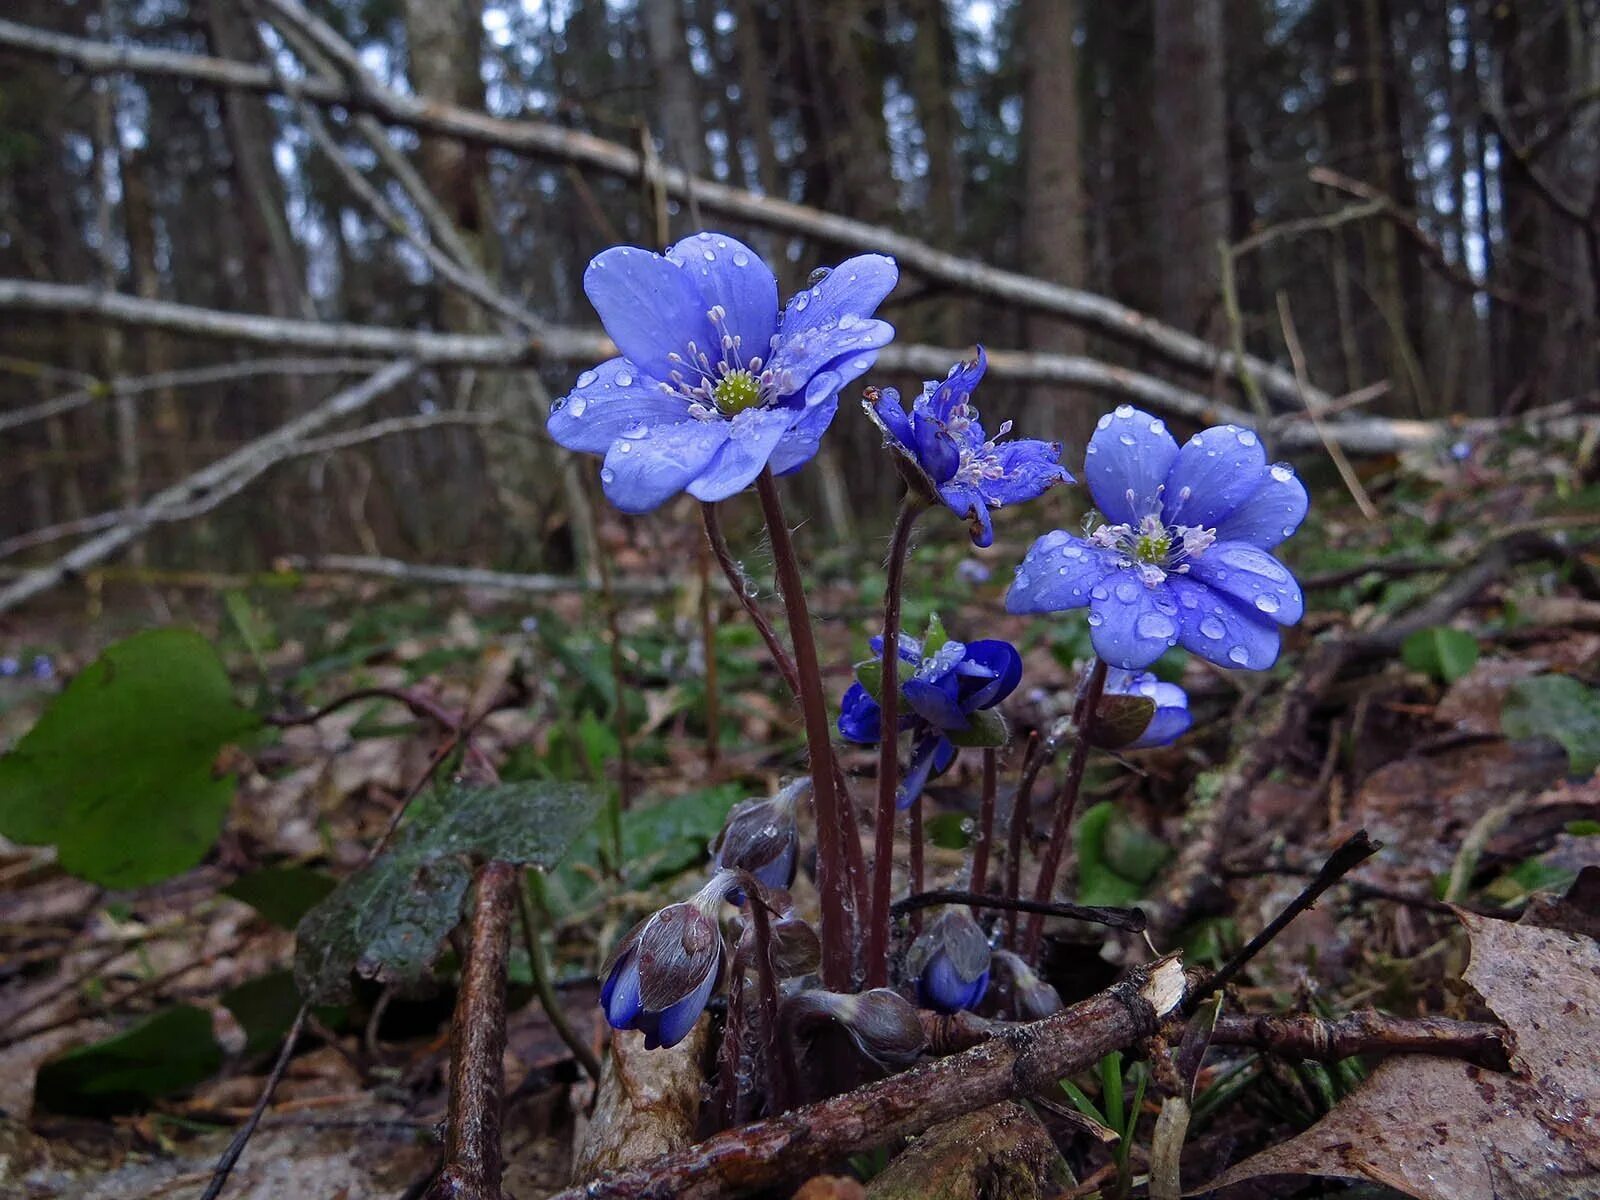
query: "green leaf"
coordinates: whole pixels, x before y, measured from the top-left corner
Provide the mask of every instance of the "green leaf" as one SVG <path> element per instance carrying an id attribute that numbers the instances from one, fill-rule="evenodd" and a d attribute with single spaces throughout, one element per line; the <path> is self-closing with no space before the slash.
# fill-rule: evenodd
<path id="1" fill-rule="evenodd" d="M 222 1065 L 222 1053 L 213 1036 L 211 1016 L 204 1009 L 185 1005 L 159 1012 L 106 1040 L 71 1049 L 45 1062 L 39 1068 L 35 1088 L 36 1105 L 57 1113 L 88 1116 L 103 1116 L 143 1109 L 153 1100 L 187 1090 L 215 1074 Z"/>
<path id="2" fill-rule="evenodd" d="M 548 868 L 554 866 L 594 817 L 604 799 L 602 791 L 580 784 L 523 781 L 485 786 L 458 785 L 418 797 L 389 850 L 342 883 L 302 919 L 297 930 L 295 977 L 304 997 L 316 1004 L 350 999 L 352 973 L 390 984 L 416 981 L 432 966 L 444 938 L 460 919 L 474 863 L 490 860 Z"/>
<path id="3" fill-rule="evenodd" d="M 246 1035 L 245 1056 L 253 1058 L 274 1049 L 293 1023 L 302 1002 L 291 971 L 277 970 L 235 986 L 222 994 L 220 1000 L 239 1022 Z"/>
<path id="4" fill-rule="evenodd" d="M 178 628 L 144 632 L 111 647 L 68 685 L 14 750 L 0 759 L 0 834 L 27 844 L 55 844 L 65 870 L 104 887 L 127 888 L 164 880 L 196 864 L 214 842 L 234 793 L 231 779 L 213 777 L 213 763 L 221 748 L 257 730 L 259 719 L 236 703 L 226 674 L 214 650 L 196 633 Z"/>
<path id="5" fill-rule="evenodd" d="M 221 890 L 224 894 L 251 906 L 266 920 L 284 929 L 293 930 L 306 913 L 336 888 L 337 880 L 325 872 L 305 866 L 267 867 L 241 877 Z"/>
<path id="6" fill-rule="evenodd" d="M 1587 777 L 1600 768 L 1600 692 L 1568 676 L 1545 675 L 1516 682 L 1509 691 L 1502 710 L 1502 729 L 1512 738 L 1550 738 L 1560 743 L 1568 753 L 1571 773 Z"/>
<path id="7" fill-rule="evenodd" d="M 854 669 L 856 678 L 873 699 L 880 701 L 883 677 L 883 659 L 869 659 L 856 664 Z"/>
<path id="8" fill-rule="evenodd" d="M 997 709 L 985 709 L 971 714 L 969 727 L 966 731 L 946 732 L 947 738 L 956 746 L 970 748 L 994 748 L 1004 746 L 1009 739 L 1009 731 L 1006 721 Z"/>
<path id="9" fill-rule="evenodd" d="M 1402 644 L 1401 655 L 1406 665 L 1447 684 L 1454 682 L 1469 672 L 1479 659 L 1479 647 L 1476 638 L 1464 631 L 1442 626 L 1417 631 L 1406 638 Z"/>
<path id="10" fill-rule="evenodd" d="M 937 612 L 931 614 L 927 623 L 922 641 L 922 652 L 924 658 L 932 658 L 950 639 Z"/>
<path id="11" fill-rule="evenodd" d="M 927 838 L 936 846 L 943 849 L 960 850 L 967 848 L 973 841 L 967 830 L 971 819 L 959 812 L 944 812 L 936 815 L 927 820 L 924 827 Z"/>
<path id="12" fill-rule="evenodd" d="M 1170 848 L 1130 821 L 1113 802 L 1105 801 L 1091 807 L 1079 819 L 1075 833 L 1079 862 L 1079 903 L 1093 905 L 1127 906 L 1143 897 L 1145 887 L 1171 855 Z"/>

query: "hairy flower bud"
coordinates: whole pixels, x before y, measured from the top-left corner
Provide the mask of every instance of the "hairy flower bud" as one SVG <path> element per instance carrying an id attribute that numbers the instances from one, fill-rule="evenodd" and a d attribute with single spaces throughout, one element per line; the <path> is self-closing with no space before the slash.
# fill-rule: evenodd
<path id="1" fill-rule="evenodd" d="M 638 924 L 622 940 L 602 970 L 600 1001 L 609 1023 L 616 1029 L 636 1029 L 645 1033 L 646 1048 L 669 1047 L 683 1040 L 702 1012 L 721 975 L 724 953 L 722 933 L 714 917 L 730 882 L 727 875 L 720 872 L 692 899 L 665 907 Z"/>
<path id="2" fill-rule="evenodd" d="M 988 942 L 982 930 L 964 908 L 950 908 L 936 918 L 913 944 L 906 959 L 907 973 L 915 978 L 918 1000 L 922 1006 L 946 1013 L 975 1008 L 984 995 L 989 981 L 991 954 Z"/>
<path id="3" fill-rule="evenodd" d="M 798 864 L 799 836 L 795 809 L 799 797 L 810 789 L 810 777 L 801 777 L 770 798 L 754 798 L 735 805 L 711 847 L 715 868 L 725 870 L 746 870 L 768 888 L 788 889 L 794 881 Z M 727 894 L 730 903 L 743 904 L 743 891 L 736 886 Z"/>
<path id="4" fill-rule="evenodd" d="M 1021 957 L 1007 950 L 994 951 L 994 960 L 1006 968 L 1010 983 L 1010 990 L 1015 1016 L 1021 1020 L 1039 1020 L 1063 1009 L 1062 1000 L 1054 987 L 1041 979 Z"/>
<path id="5" fill-rule="evenodd" d="M 857 1049 L 867 1058 L 885 1067 L 907 1066 L 919 1057 L 925 1045 L 925 1034 L 916 1008 L 893 990 L 881 988 L 858 994 L 844 994 L 815 990 L 802 991 L 784 1002 L 783 1019 L 791 1029 L 803 1029 L 808 1023 L 831 1020 L 846 1032 Z"/>

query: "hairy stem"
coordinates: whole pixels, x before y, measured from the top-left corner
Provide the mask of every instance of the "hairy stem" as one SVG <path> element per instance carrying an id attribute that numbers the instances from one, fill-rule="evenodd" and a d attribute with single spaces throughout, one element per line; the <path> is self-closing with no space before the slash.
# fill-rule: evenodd
<path id="1" fill-rule="evenodd" d="M 568 1047 L 589 1076 L 598 1084 L 601 1072 L 601 1065 L 592 1047 L 574 1030 L 554 990 L 550 965 L 539 934 L 540 923 L 537 919 L 529 882 L 524 871 L 518 894 L 520 921 L 535 991 L 556 1033 Z"/>
<path id="2" fill-rule="evenodd" d="M 1057 796 L 1051 834 L 1042 860 L 1033 899 L 1041 903 L 1049 901 L 1053 893 L 1056 876 L 1070 833 L 1070 828 L 1090 750 L 1089 732 L 1107 677 L 1107 664 L 1097 656 L 1077 697 L 1072 718 L 1074 743 L 1060 791 Z M 1028 921 L 1021 951 L 1023 958 L 1031 962 L 1036 959 L 1043 930 L 1044 914 L 1035 912 Z"/>
<path id="3" fill-rule="evenodd" d="M 850 989 L 854 939 L 849 901 L 852 888 L 834 768 L 828 713 L 801 572 L 775 480 L 769 468 L 762 471 L 757 483 L 789 624 L 811 768 L 813 801 L 818 835 L 818 888 L 821 900 L 822 975 L 825 987 L 845 992 Z"/>
<path id="4" fill-rule="evenodd" d="M 899 510 L 893 530 L 887 562 L 882 629 L 883 644 L 881 685 L 878 697 L 881 715 L 877 799 L 874 830 L 871 924 L 867 953 L 867 981 L 869 987 L 887 987 L 894 830 L 897 814 L 898 772 L 898 690 L 899 642 L 904 566 L 915 521 L 923 506 L 907 494 Z M 914 860 L 920 859 L 920 848 L 913 839 L 912 850 Z"/>

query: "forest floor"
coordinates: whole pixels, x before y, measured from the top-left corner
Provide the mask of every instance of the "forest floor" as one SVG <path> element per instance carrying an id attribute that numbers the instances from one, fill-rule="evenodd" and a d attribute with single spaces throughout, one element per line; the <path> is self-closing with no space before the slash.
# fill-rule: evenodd
<path id="1" fill-rule="evenodd" d="M 1482 946 L 1463 920 L 1548 909 L 1600 855 L 1600 550 L 1600 487 L 1569 452 L 1517 444 L 1479 447 L 1465 460 L 1422 458 L 1364 474 L 1381 520 L 1367 521 L 1332 476 L 1318 484 L 1311 522 L 1284 550 L 1307 589 L 1307 616 L 1268 673 L 1225 672 L 1175 653 L 1160 668 L 1190 690 L 1196 727 L 1175 746 L 1092 763 L 1064 896 L 1106 905 L 1148 900 L 1183 919 L 1151 933 L 1160 951 L 1182 947 L 1189 967 L 1216 966 L 1285 906 L 1341 840 L 1362 828 L 1383 847 L 1273 941 L 1230 990 L 1225 1011 L 1336 1016 L 1367 1007 L 1405 1016 L 1513 1019 L 1464 980 L 1470 952 L 1510 972 L 1520 950 Z M 110 1199 L 197 1196 L 255 1100 L 298 1005 L 291 971 L 297 917 L 361 863 L 436 748 L 438 731 L 377 699 L 227 753 L 239 787 L 220 840 L 201 865 L 158 885 L 114 893 L 71 877 L 48 851 L 0 844 L 0 1196 Z M 121 634 L 160 620 L 199 625 L 221 648 L 238 692 L 262 711 L 317 705 L 358 687 L 417 688 L 448 709 L 501 693 L 478 738 L 503 779 L 614 779 L 625 728 L 632 806 L 622 821 L 620 880 L 597 870 L 595 832 L 547 879 L 559 993 L 583 1036 L 604 1044 L 593 977 L 612 943 L 639 916 L 690 891 L 731 802 L 770 792 L 803 761 L 803 732 L 757 639 L 719 588 L 716 593 L 717 729 L 710 739 L 696 578 L 668 600 L 624 603 L 619 614 L 624 680 L 615 680 L 602 605 L 576 595 L 532 605 L 487 595 L 248 581 L 235 588 L 113 587 L 104 612 L 58 605 L 19 617 L 6 631 L 24 661 L 50 654 L 56 678 L 0 678 L 0 747 L 26 732 L 65 679 Z M 318 1009 L 225 1193 L 231 1197 L 416 1195 L 439 1161 L 455 959 L 447 951 L 429 984 L 403 993 L 372 986 L 338 1009 Z M 1217 1046 L 1199 1072 L 1182 1173 L 1190 1188 L 1329 1119 L 1364 1129 L 1348 1100 L 1377 1069 L 1371 1056 L 1324 1064 Z M 1025 541 L 972 557 L 959 530 L 933 530 L 930 517 L 910 567 L 905 627 L 914 631 L 936 610 L 955 637 L 1009 636 L 1025 651 L 1025 681 L 1006 708 L 1017 732 L 1045 728 L 1069 706 L 1084 623 L 1004 617 L 1001 596 Z M 527 956 L 512 954 L 505 1193 L 531 1200 L 566 1186 L 589 1085 L 532 996 Z M 877 618 L 876 539 L 819 557 L 811 600 L 835 704 Z M 1060 1096 L 1034 1109 L 1073 1175 L 1110 1196 L 1144 1176 L 1159 1107 L 1155 1085 L 1133 1110 L 1123 1158 Z M 1136 935 L 1076 925 L 1050 938 L 1044 973 L 1071 1004 L 1151 953 Z M 978 789 L 978 755 L 970 752 L 929 789 L 929 884 L 963 886 Z M 621 578 L 694 563 L 693 540 L 610 532 Z M 1265 1178 L 1229 1186 L 1228 1197 L 1335 1193 L 1347 1185 Z M 1075 1082 L 1104 1114 L 1117 1088 L 1143 1086 L 1131 1058 L 1125 1082 L 1098 1070 Z M 1421 1168 L 1403 1146 L 1361 1186 L 1384 1196 Z M 870 795 L 873 753 L 853 748 L 844 759 L 860 804 Z M 1020 736 L 1002 762 L 1002 807 L 1020 761 Z M 1557 924 L 1600 920 L 1575 899 Z M 815 904 L 803 871 L 796 902 Z"/>

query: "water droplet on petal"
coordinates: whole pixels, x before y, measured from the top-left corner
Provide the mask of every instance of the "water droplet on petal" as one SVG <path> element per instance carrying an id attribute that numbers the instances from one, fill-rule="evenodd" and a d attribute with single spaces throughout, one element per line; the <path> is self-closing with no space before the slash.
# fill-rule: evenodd
<path id="1" fill-rule="evenodd" d="M 1131 603 L 1137 600 L 1139 594 L 1137 585 L 1130 581 L 1125 580 L 1118 583 L 1115 588 L 1115 594 L 1117 599 L 1126 603 Z"/>
<path id="2" fill-rule="evenodd" d="M 1141 637 L 1153 639 L 1167 639 L 1175 633 L 1175 626 L 1169 617 L 1157 612 L 1151 612 L 1141 615 L 1136 624 L 1136 630 Z"/>
<path id="3" fill-rule="evenodd" d="M 575 394 L 571 399 L 569 407 L 570 414 L 574 418 L 581 418 L 586 410 L 587 403 L 584 397 Z"/>
<path id="4" fill-rule="evenodd" d="M 616 384 L 621 387 L 627 387 L 631 385 L 633 381 L 633 377 L 626 371 L 618 372 L 615 378 Z"/>
<path id="5" fill-rule="evenodd" d="M 1099 628 L 1103 623 L 1103 617 L 1098 613 L 1092 612 L 1088 615 L 1087 622 L 1089 626 Z"/>
<path id="6" fill-rule="evenodd" d="M 1096 425 L 1097 429 L 1104 430 L 1111 424 L 1112 418 L 1110 414 L 1106 414 L 1099 418 Z"/>
<path id="7" fill-rule="evenodd" d="M 1231 662 L 1241 666 L 1246 665 L 1249 661 L 1250 657 L 1249 653 L 1243 645 L 1235 645 L 1228 650 L 1228 657 Z"/>
<path id="8" fill-rule="evenodd" d="M 1092 598 L 1099 601 L 1103 601 L 1109 599 L 1109 591 L 1103 586 L 1097 585 L 1092 588 L 1091 593 Z"/>
<path id="9" fill-rule="evenodd" d="M 642 439 L 649 433 L 649 426 L 643 422 L 636 422 L 626 427 L 622 432 L 622 437 L 630 439 Z"/>
<path id="10" fill-rule="evenodd" d="M 750 261 L 749 255 L 745 251 L 741 250 L 734 253 L 732 260 L 735 266 L 742 268 L 748 265 Z"/>
<path id="11" fill-rule="evenodd" d="M 1120 443 L 1130 447 L 1135 445 L 1135 438 L 1130 434 L 1124 433 L 1119 436 Z"/>
<path id="12" fill-rule="evenodd" d="M 1131 405 L 1124 404 L 1118 406 L 1115 410 L 1115 414 L 1118 418 L 1125 419 L 1130 418 L 1134 411 Z"/>
<path id="13" fill-rule="evenodd" d="M 1288 482 L 1294 477 L 1294 473 L 1291 467 L 1282 463 L 1273 465 L 1270 469 L 1270 473 L 1273 479 L 1279 482 Z"/>
<path id="14" fill-rule="evenodd" d="M 859 323 L 860 318 L 852 313 L 845 313 L 838 318 L 837 327 L 841 329 L 847 329 L 852 328 Z"/>
<path id="15" fill-rule="evenodd" d="M 615 481 L 615 472 L 609 468 L 601 468 L 600 477 L 603 483 L 609 484 Z"/>
<path id="16" fill-rule="evenodd" d="M 597 378 L 597 373 L 593 370 L 584 370 L 578 377 L 576 381 L 577 388 L 584 388 L 593 384 Z"/>
<path id="17" fill-rule="evenodd" d="M 1218 618 L 1208 616 L 1200 624 L 1200 632 L 1206 637 L 1212 639 L 1220 639 L 1226 635 L 1226 628 Z"/>
<path id="18" fill-rule="evenodd" d="M 1245 429 L 1238 432 L 1238 440 L 1241 445 L 1248 447 L 1254 446 L 1257 442 L 1257 435 L 1251 430 Z"/>
<path id="19" fill-rule="evenodd" d="M 1279 599 L 1271 593 L 1264 593 L 1257 595 L 1254 601 L 1256 607 L 1262 612 L 1269 615 L 1277 613 L 1281 607 Z"/>
<path id="20" fill-rule="evenodd" d="M 633 446 L 631 442 L 627 441 L 622 441 L 616 444 L 616 448 L 619 453 L 631 453 Z"/>

